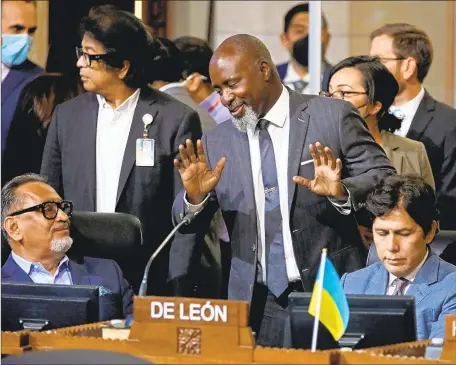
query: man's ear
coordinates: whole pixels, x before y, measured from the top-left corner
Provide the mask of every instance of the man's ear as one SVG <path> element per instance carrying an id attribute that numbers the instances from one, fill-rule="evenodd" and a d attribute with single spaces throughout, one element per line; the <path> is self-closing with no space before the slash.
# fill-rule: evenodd
<path id="1" fill-rule="evenodd" d="M 272 73 L 271 65 L 265 60 L 261 60 L 260 63 L 260 70 L 263 76 L 263 78 L 265 81 L 269 81 L 271 79 Z"/>
<path id="2" fill-rule="evenodd" d="M 120 68 L 119 77 L 122 81 L 126 76 L 129 70 L 130 66 L 131 66 L 130 61 L 126 60 L 125 60 L 121 69 Z"/>
<path id="3" fill-rule="evenodd" d="M 285 49 L 286 48 L 290 53 L 292 45 L 288 38 L 287 34 L 286 33 L 282 33 L 280 36 L 280 39 L 281 43 Z"/>
<path id="4" fill-rule="evenodd" d="M 412 57 L 408 57 L 408 58 L 402 61 L 402 66 L 401 64 L 403 79 L 408 80 L 414 76 L 417 72 L 417 67 L 416 60 Z"/>
<path id="5" fill-rule="evenodd" d="M 433 240 L 435 236 L 437 229 L 438 225 L 436 221 L 434 219 L 432 222 L 430 231 L 426 234 L 425 238 L 425 242 L 427 245 L 431 243 Z"/>
<path id="6" fill-rule="evenodd" d="M 5 218 L 3 225 L 4 230 L 7 232 L 8 236 L 9 236 L 15 241 L 21 241 L 23 237 L 19 226 L 16 217 L 12 217 L 10 216 Z"/>

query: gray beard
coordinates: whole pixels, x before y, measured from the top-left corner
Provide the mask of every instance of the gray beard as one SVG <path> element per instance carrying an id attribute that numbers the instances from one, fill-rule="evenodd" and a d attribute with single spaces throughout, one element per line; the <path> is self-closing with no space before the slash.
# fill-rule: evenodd
<path id="1" fill-rule="evenodd" d="M 248 129 L 254 131 L 256 127 L 258 120 L 258 116 L 255 112 L 252 107 L 248 106 L 245 107 L 245 112 L 243 116 L 238 118 L 234 117 L 231 118 L 233 123 L 238 130 L 242 132 L 246 133 Z"/>
<path id="2" fill-rule="evenodd" d="M 50 250 L 55 253 L 65 253 L 71 248 L 73 241 L 74 240 L 70 237 L 65 237 L 67 238 L 60 239 L 56 239 L 51 241 Z"/>

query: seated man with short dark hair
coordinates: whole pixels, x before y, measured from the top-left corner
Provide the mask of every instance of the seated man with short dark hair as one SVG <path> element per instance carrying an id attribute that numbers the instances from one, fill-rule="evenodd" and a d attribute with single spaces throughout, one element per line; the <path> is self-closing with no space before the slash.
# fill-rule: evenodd
<path id="1" fill-rule="evenodd" d="M 383 180 L 367 198 L 366 208 L 373 221 L 373 238 L 380 261 L 363 269 L 344 275 L 341 282 L 347 294 L 398 295 L 415 296 L 417 332 L 417 339 L 444 338 L 445 314 L 456 314 L 456 266 L 446 262 L 429 249 L 429 245 L 433 239 L 436 231 L 438 214 L 435 204 L 435 192 L 421 177 L 402 175 L 403 176 L 392 175 Z"/>
<path id="2" fill-rule="evenodd" d="M 1 195 L 2 221 L 2 231 L 11 246 L 12 252 L 1 270 L 2 282 L 14 282 L 73 285 L 91 285 L 100 287 L 100 321 L 118 318 L 123 318 L 132 314 L 133 300 L 133 290 L 124 277 L 118 265 L 112 260 L 84 257 L 78 262 L 69 259 L 66 254 L 70 248 L 73 241 L 69 234 L 70 220 L 73 206 L 71 201 L 63 201 L 57 193 L 41 176 L 34 174 L 24 174 L 13 179 L 2 188 Z"/>

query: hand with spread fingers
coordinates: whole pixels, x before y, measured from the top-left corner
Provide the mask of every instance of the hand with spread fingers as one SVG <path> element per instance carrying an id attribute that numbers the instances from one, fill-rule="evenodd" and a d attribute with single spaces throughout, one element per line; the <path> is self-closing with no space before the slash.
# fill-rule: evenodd
<path id="1" fill-rule="evenodd" d="M 186 146 L 182 145 L 179 146 L 180 161 L 176 159 L 174 161 L 174 165 L 179 172 L 183 183 L 184 188 L 187 194 L 187 198 L 190 203 L 195 205 L 201 203 L 205 198 L 215 187 L 220 179 L 226 160 L 224 157 L 219 160 L 213 171 L 208 166 L 201 139 L 197 141 L 197 152 L 196 154 L 192 140 L 186 139 Z"/>
<path id="2" fill-rule="evenodd" d="M 325 196 L 343 200 L 347 200 L 347 194 L 345 189 L 341 182 L 342 167 L 342 163 L 340 159 L 335 157 L 330 148 L 324 146 L 320 143 L 316 142 L 315 147 L 312 143 L 309 147 L 314 164 L 315 170 L 315 175 L 313 181 L 300 176 L 293 177 L 293 181 L 304 186 L 317 195 Z"/>

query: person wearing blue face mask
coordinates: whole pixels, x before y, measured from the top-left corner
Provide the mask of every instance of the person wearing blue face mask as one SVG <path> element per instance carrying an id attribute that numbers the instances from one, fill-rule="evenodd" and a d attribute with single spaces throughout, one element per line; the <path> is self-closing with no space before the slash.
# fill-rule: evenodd
<path id="1" fill-rule="evenodd" d="M 1 107 L 2 111 L 1 122 L 1 143 L 2 157 L 5 146 L 6 139 L 20 93 L 24 86 L 40 73 L 43 72 L 41 68 L 27 59 L 37 28 L 37 22 L 36 1 L 2 1 L 2 51 L 1 58 L 2 94 Z"/>

